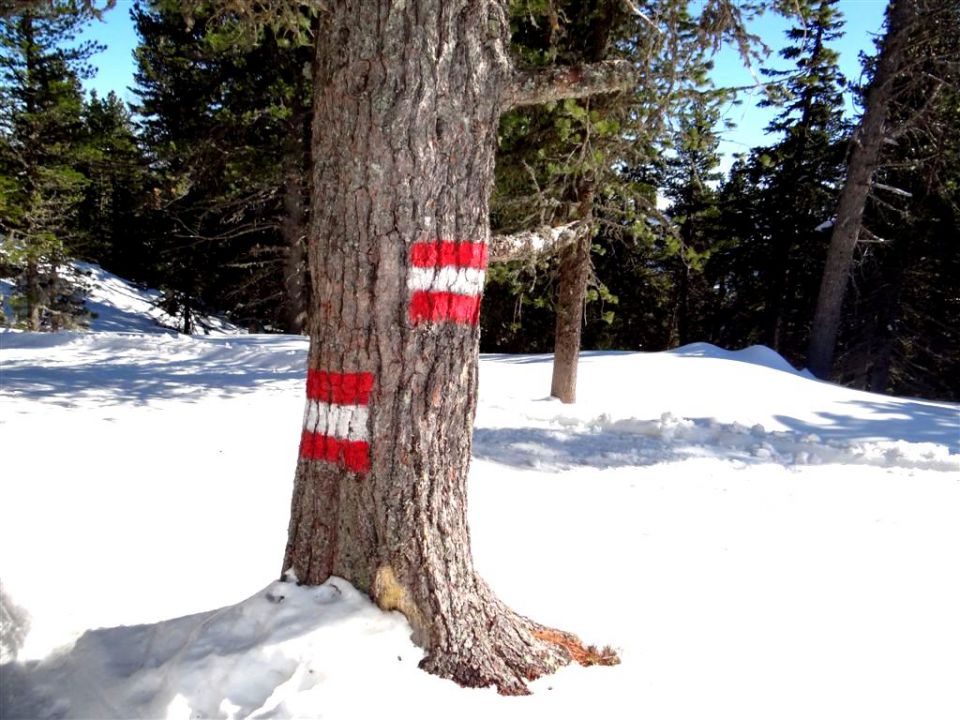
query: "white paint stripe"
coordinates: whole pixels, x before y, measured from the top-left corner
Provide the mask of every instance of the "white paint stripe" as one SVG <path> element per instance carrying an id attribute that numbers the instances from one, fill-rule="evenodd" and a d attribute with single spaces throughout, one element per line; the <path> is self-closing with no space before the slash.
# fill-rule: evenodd
<path id="1" fill-rule="evenodd" d="M 368 440 L 369 434 L 367 426 L 369 415 L 367 406 L 357 405 L 340 405 L 308 400 L 304 424 L 304 429 L 310 432 L 332 436 L 340 439 L 356 441 L 361 440 Z"/>
<path id="2" fill-rule="evenodd" d="M 408 279 L 408 288 L 412 291 L 429 291 L 446 292 L 464 295 L 478 295 L 482 293 L 485 276 L 485 270 L 477 268 L 461 268 L 446 266 L 447 267 L 427 268 L 411 267 Z"/>

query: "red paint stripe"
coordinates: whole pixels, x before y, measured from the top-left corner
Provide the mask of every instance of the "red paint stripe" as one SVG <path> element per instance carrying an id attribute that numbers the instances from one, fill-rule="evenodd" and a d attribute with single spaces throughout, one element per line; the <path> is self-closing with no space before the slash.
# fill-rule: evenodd
<path id="1" fill-rule="evenodd" d="M 355 441 L 345 440 L 323 434 L 304 431 L 301 438 L 300 449 L 300 457 L 309 460 L 328 462 L 344 466 L 349 470 L 357 473 L 368 472 L 371 467 L 369 444 L 365 441 Z"/>
<path id="2" fill-rule="evenodd" d="M 463 295 L 443 292 L 417 291 L 412 294 L 410 302 L 409 316 L 412 323 L 447 321 L 464 324 L 474 325 L 478 323 L 481 295 Z"/>
<path id="3" fill-rule="evenodd" d="M 487 243 L 439 241 L 432 242 L 416 242 L 411 247 L 411 264 L 416 267 L 437 267 L 448 266 L 477 268 L 482 269 L 487 266 Z"/>
<path id="4" fill-rule="evenodd" d="M 307 395 L 310 400 L 314 400 L 343 405 L 367 405 L 373 385 L 373 375 L 369 373 L 335 373 L 317 370 L 308 370 L 307 387 Z"/>

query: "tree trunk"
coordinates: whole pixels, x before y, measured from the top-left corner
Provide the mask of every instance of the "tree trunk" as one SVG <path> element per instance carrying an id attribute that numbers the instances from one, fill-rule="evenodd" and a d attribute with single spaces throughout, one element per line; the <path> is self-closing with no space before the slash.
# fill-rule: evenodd
<path id="1" fill-rule="evenodd" d="M 848 160 L 847 175 L 839 201 L 837 213 L 819 292 L 807 357 L 808 369 L 819 378 L 828 378 L 831 374 L 844 297 L 854 251 L 862 226 L 863 212 L 879 157 L 884 135 L 884 128 L 893 92 L 893 86 L 904 57 L 907 39 L 917 16 L 916 0 L 892 0 L 889 12 L 887 30 L 874 77 L 867 94 L 864 115 L 854 137 Z"/>
<path id="2" fill-rule="evenodd" d="M 678 346 L 684 346 L 690 342 L 690 277 L 691 271 L 689 266 L 685 260 L 681 260 L 682 263 L 680 272 L 678 292 L 677 311 L 678 315 L 677 324 L 677 332 Z"/>
<path id="3" fill-rule="evenodd" d="M 299 333 L 303 330 L 307 312 L 307 292 L 309 275 L 304 272 L 306 250 L 305 239 L 306 230 L 305 193 L 303 186 L 302 170 L 294 157 L 288 156 L 285 161 L 283 206 L 284 210 L 281 228 L 282 238 L 287 251 L 284 266 L 284 298 L 283 309 L 284 331 L 291 333 Z"/>
<path id="4" fill-rule="evenodd" d="M 565 403 L 574 403 L 576 399 L 577 370 L 583 323 L 583 315 L 590 269 L 590 251 L 593 233 L 588 231 L 579 234 L 577 241 L 563 251 L 559 272 L 558 302 L 556 312 L 555 340 L 551 387 L 551 396 L 556 397 Z M 578 221 L 592 224 L 592 206 L 594 194 L 592 184 L 582 184 L 580 188 L 580 201 L 578 205 Z"/>
<path id="5" fill-rule="evenodd" d="M 25 296 L 27 316 L 27 329 L 34 332 L 40 331 L 41 327 L 42 294 L 40 286 L 40 274 L 38 264 L 35 260 L 28 260 L 25 273 Z"/>
<path id="6" fill-rule="evenodd" d="M 489 234 L 488 209 L 501 98 L 511 70 L 505 54 L 509 28 L 500 4 L 465 0 L 346 0 L 330 4 L 322 16 L 315 75 L 312 212 L 308 254 L 314 287 L 309 324 L 308 399 L 295 479 L 289 535 L 283 567 L 303 583 L 318 584 L 337 574 L 370 594 L 382 608 L 403 611 L 426 653 L 421 667 L 469 686 L 495 685 L 503 693 L 526 693 L 525 682 L 570 661 L 569 642 L 511 611 L 497 599 L 473 568 L 466 512 L 466 486 L 477 392 L 478 316 Z"/>

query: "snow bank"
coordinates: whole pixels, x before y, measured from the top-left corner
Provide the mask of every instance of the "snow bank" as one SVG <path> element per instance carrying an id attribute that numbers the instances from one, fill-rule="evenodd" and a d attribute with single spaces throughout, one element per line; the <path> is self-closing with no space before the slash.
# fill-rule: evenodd
<path id="1" fill-rule="evenodd" d="M 99 265 L 77 261 L 71 264 L 75 279 L 89 289 L 85 305 L 94 315 L 89 330 L 97 332 L 118 332 L 153 333 L 174 332 L 179 324 L 178 319 L 157 306 L 162 294 L 158 290 L 140 287 L 103 269 Z M 220 317 L 204 314 L 198 319 L 199 335 L 241 335 L 244 331 Z M 13 283 L 8 279 L 0 279 L 0 294 L 4 299 L 12 293 Z M 5 304 L 4 310 L 9 318 L 10 310 Z"/>
<path id="2" fill-rule="evenodd" d="M 0 528 L 0 611 L 4 612 L 0 698 L 4 718 L 260 717 L 353 718 L 388 714 L 429 718 L 625 717 L 666 718 L 958 718 L 960 576 L 954 571 L 960 539 L 960 435 L 957 405 L 859 393 L 807 378 L 764 347 L 731 353 L 702 343 L 669 353 L 586 353 L 580 368 L 580 403 L 571 407 L 548 399 L 549 356 L 489 356 L 482 359 L 469 517 L 477 568 L 506 601 L 525 615 L 619 649 L 624 663 L 612 669 L 569 668 L 534 683 L 531 698 L 500 698 L 493 690 L 467 691 L 417 670 L 421 654 L 402 615 L 381 612 L 340 578 L 319 589 L 275 582 L 283 550 L 302 414 L 306 339 L 281 336 L 186 337 L 126 323 L 115 291 L 119 332 L 35 334 L 0 331 L 0 469 L 5 513 Z"/>

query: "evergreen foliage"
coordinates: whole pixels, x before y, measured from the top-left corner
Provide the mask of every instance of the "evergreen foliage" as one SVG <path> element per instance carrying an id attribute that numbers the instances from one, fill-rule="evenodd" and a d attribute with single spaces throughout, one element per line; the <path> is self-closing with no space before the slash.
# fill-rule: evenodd
<path id="1" fill-rule="evenodd" d="M 583 347 L 658 350 L 701 340 L 732 348 L 764 342 L 801 366 L 852 130 L 843 116 L 844 85 L 831 44 L 843 30 L 836 0 L 802 0 L 788 4 L 796 15 L 781 56 L 787 66 L 767 72 L 768 103 L 780 109 L 769 128 L 777 140 L 738 159 L 724 178 L 717 170 L 721 108 L 731 97 L 709 85 L 710 55 L 719 37 L 748 45 L 726 3 L 712 3 L 698 16 L 682 2 L 515 0 L 510 4 L 515 54 L 526 69 L 625 58 L 641 72 L 635 92 L 519 108 L 502 117 L 491 220 L 497 234 L 577 222 L 589 222 L 589 286 L 584 300 Z M 114 94 L 84 98 L 81 86 L 96 46 L 75 41 L 76 33 L 96 12 L 89 2 L 20 3 L 0 20 L 0 272 L 14 283 L 7 321 L 34 330 L 84 325 L 82 278 L 69 267 L 71 257 L 96 262 L 119 274 L 164 288 L 164 306 L 181 316 L 180 330 L 192 331 L 201 309 L 222 312 L 253 329 L 301 331 L 309 290 L 304 283 L 310 168 L 311 14 L 303 8 L 276 25 L 244 15 L 251 8 L 197 0 L 138 2 L 132 12 L 141 41 L 137 51 L 137 105 L 132 111 Z M 839 335 L 837 380 L 868 390 L 960 399 L 960 336 L 955 319 L 960 313 L 960 81 L 960 10 L 953 4 L 917 0 L 923 18 L 909 44 L 907 69 L 897 80 L 882 156 L 866 208 Z M 484 350 L 550 352 L 564 254 L 490 266 L 481 320 Z M 866 82 L 870 83 L 876 58 L 866 58 Z"/>
<path id="2" fill-rule="evenodd" d="M 864 229 L 857 251 L 838 346 L 837 378 L 846 384 L 869 390 L 960 400 L 960 330 L 955 319 L 960 316 L 960 70 L 955 59 L 960 56 L 960 7 L 935 3 L 920 3 L 920 19 L 907 41 L 907 63 L 913 70 L 896 78 L 883 152 L 864 214 Z M 867 82 L 872 82 L 873 58 L 867 61 Z"/>
<path id="3" fill-rule="evenodd" d="M 138 113 L 142 116 L 142 137 L 157 173 L 158 189 L 150 221 L 157 232 L 158 273 L 166 293 L 167 308 L 183 316 L 183 330 L 190 330 L 195 312 L 208 306 L 227 312 L 238 322 L 253 326 L 299 330 L 304 304 L 302 255 L 305 234 L 309 135 L 309 49 L 289 42 L 264 28 L 254 42 L 238 42 L 243 28 L 238 17 L 214 12 L 213 4 L 195 7 L 189 25 L 184 22 L 179 2 L 138 3 L 133 12 L 141 42 L 137 50 Z"/>
<path id="4" fill-rule="evenodd" d="M 787 31 L 790 43 L 780 54 L 795 65 L 791 70 L 764 70 L 767 75 L 786 79 L 780 90 L 784 105 L 767 130 L 783 136 L 774 146 L 753 149 L 746 164 L 735 169 L 727 196 L 744 193 L 750 199 L 735 214 L 751 213 L 737 222 L 734 240 L 727 243 L 731 257 L 717 259 L 730 281 L 727 285 L 729 312 L 740 318 L 737 344 L 761 343 L 770 346 L 798 365 L 802 365 L 828 237 L 824 230 L 833 214 L 843 170 L 844 145 L 849 129 L 843 118 L 843 79 L 836 64 L 838 55 L 827 44 L 839 35 L 843 23 L 834 0 L 801 3 L 799 23 Z"/>
<path id="5" fill-rule="evenodd" d="M 98 263 L 115 273 L 134 280 L 148 282 L 156 280 L 150 261 L 154 254 L 155 237 L 144 226 L 143 219 L 151 198 L 152 178 L 146 156 L 140 146 L 130 111 L 113 91 L 102 99 L 94 92 L 85 104 L 83 114 L 83 145 L 78 160 L 78 169 L 88 179 L 76 222 L 83 230 L 83 241 L 74 248 L 74 257 Z"/>
<path id="6" fill-rule="evenodd" d="M 745 55 L 752 52 L 739 15 L 729 15 L 732 6 L 711 3 L 694 16 L 686 3 L 667 0 L 646 5 L 642 11 L 628 2 L 601 0 L 584 3 L 527 0 L 512 3 L 514 53 L 530 65 L 575 64 L 613 57 L 623 58 L 638 68 L 638 84 L 632 93 L 517 109 L 502 118 L 492 221 L 495 232 L 508 233 L 535 225 L 556 225 L 585 217 L 585 199 L 594 225 L 585 335 L 587 341 L 632 348 L 670 346 L 674 312 L 656 287 L 672 288 L 671 281 L 641 285 L 651 290 L 651 297 L 639 297 L 635 278 L 612 267 L 608 273 L 599 270 L 616 257 L 618 267 L 629 255 L 637 255 L 637 269 L 655 263 L 672 275 L 699 252 L 692 245 L 685 251 L 675 224 L 657 209 L 657 189 L 662 187 L 662 159 L 680 133 L 677 123 L 692 103 L 702 102 L 709 88 L 710 54 L 725 40 L 735 41 Z M 486 292 L 483 341 L 486 348 L 523 347 L 523 337 L 533 337 L 539 350 L 548 334 L 561 260 L 551 256 L 493 271 Z M 657 308 L 657 323 L 665 332 L 618 331 L 621 292 L 627 292 L 634 304 Z"/>
<path id="7" fill-rule="evenodd" d="M 670 325 L 670 347 L 684 345 L 712 334 L 711 321 L 716 306 L 713 288 L 705 271 L 707 263 L 723 239 L 718 222 L 720 211 L 716 186 L 720 179 L 717 129 L 724 95 L 705 92 L 694 97 L 682 115 L 673 145 L 673 153 L 666 160 L 663 187 L 665 197 L 670 201 L 670 215 L 677 232 L 666 236 L 673 267 L 673 312 Z"/>
<path id="8" fill-rule="evenodd" d="M 13 322 L 32 330 L 68 328 L 84 324 L 88 315 L 83 308 L 83 287 L 64 266 L 67 258 L 75 252 L 84 233 L 77 220 L 81 204 L 89 182 L 79 167 L 84 150 L 83 103 L 80 81 L 89 71 L 87 61 L 97 47 L 89 42 L 69 45 L 91 14 L 72 2 L 24 4 L 20 12 L 0 18 L 0 188 L 3 194 L 0 230 L 3 234 L 0 261 L 15 277 L 15 288 L 9 303 L 14 313 Z"/>

